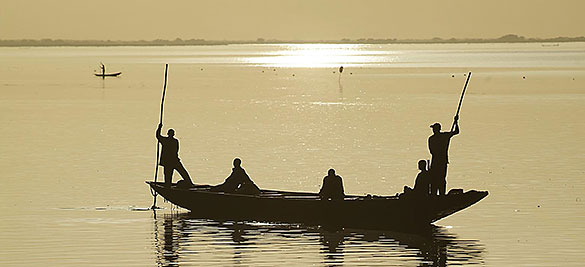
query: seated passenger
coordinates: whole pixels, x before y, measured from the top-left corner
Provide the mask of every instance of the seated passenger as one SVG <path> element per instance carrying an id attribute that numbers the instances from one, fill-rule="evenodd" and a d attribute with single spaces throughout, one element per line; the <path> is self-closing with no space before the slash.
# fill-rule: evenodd
<path id="1" fill-rule="evenodd" d="M 221 184 L 212 188 L 211 191 L 231 193 L 252 195 L 256 195 L 260 194 L 260 190 L 253 182 L 249 177 L 241 166 L 241 161 L 239 158 L 235 158 L 233 162 L 234 167 L 229 177 Z"/>
<path id="2" fill-rule="evenodd" d="M 422 196 L 426 196 L 430 195 L 431 179 L 430 173 L 427 169 L 427 164 L 426 160 L 419 160 L 418 163 L 418 168 L 420 171 L 417 176 L 415 182 L 415 184 L 413 190 L 415 194 Z"/>
<path id="3" fill-rule="evenodd" d="M 334 200 L 343 200 L 344 196 L 344 191 L 342 179 L 340 176 L 336 175 L 334 169 L 330 169 L 328 172 L 328 176 L 325 176 L 323 180 L 323 184 L 319 194 L 320 198 L 326 200 L 330 199 Z"/>

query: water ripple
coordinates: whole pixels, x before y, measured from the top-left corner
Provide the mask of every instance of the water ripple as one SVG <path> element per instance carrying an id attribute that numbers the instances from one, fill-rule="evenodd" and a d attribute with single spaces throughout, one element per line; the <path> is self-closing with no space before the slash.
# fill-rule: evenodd
<path id="1" fill-rule="evenodd" d="M 188 213 L 178 214 L 159 214 L 154 213 L 154 230 L 156 257 L 158 266 L 203 265 L 233 265 L 238 264 L 260 266 L 272 266 L 276 262 L 299 265 L 319 265 L 334 266 L 338 265 L 389 266 L 411 265 L 428 266 L 445 266 L 451 264 L 483 264 L 484 247 L 478 240 L 464 240 L 449 232 L 445 228 L 433 226 L 428 232 L 414 234 L 383 231 L 375 231 L 351 229 L 326 229 L 300 225 L 270 224 L 251 222 L 216 221 L 193 218 Z"/>

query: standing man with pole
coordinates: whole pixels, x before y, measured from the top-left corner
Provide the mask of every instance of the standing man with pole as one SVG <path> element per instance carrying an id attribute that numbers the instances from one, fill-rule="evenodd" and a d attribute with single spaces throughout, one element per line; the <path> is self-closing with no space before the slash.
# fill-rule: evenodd
<path id="1" fill-rule="evenodd" d="M 162 123 L 160 123 L 156 131 L 156 137 L 159 143 L 162 144 L 162 151 L 160 154 L 160 158 L 159 165 L 163 166 L 164 172 L 165 187 L 170 187 L 172 182 L 172 177 L 174 170 L 177 170 L 183 179 L 188 185 L 192 185 L 192 182 L 188 173 L 182 164 L 178 156 L 179 146 L 179 142 L 175 137 L 174 139 L 175 131 L 172 129 L 168 129 L 166 137 L 161 135 Z"/>
<path id="2" fill-rule="evenodd" d="M 448 160 L 448 150 L 451 138 L 459 133 L 458 120 L 458 116 L 455 116 L 454 120 L 455 130 L 448 132 L 441 132 L 441 123 L 435 123 L 430 126 L 433 130 L 433 134 L 428 139 L 428 145 L 431 156 L 431 165 L 430 169 L 431 179 L 431 195 L 437 195 L 437 190 L 439 195 L 445 195 L 446 187 L 446 179 Z"/>
<path id="3" fill-rule="evenodd" d="M 192 182 L 188 173 L 180 161 L 178 156 L 179 146 L 179 141 L 174 136 L 176 132 L 172 129 L 168 129 L 166 137 L 161 135 L 164 107 L 164 103 L 166 92 L 167 81 L 168 63 L 165 66 L 165 77 L 161 102 L 160 119 L 158 127 L 155 135 L 157 139 L 157 165 L 155 169 L 155 183 L 158 175 L 158 164 L 164 167 L 164 173 L 165 187 L 169 187 L 172 183 L 172 177 L 174 170 L 177 170 L 183 179 L 191 186 Z M 162 150 L 159 155 L 159 142 L 162 146 Z M 156 195 L 154 201 L 156 204 Z"/>
<path id="4" fill-rule="evenodd" d="M 459 133 L 459 124 L 458 126 L 459 113 L 464 95 L 472 72 L 469 72 L 459 103 L 457 111 L 450 131 L 448 132 L 441 132 L 441 123 L 435 123 L 430 126 L 433 130 L 433 134 L 428 139 L 428 146 L 432 157 L 430 171 L 431 177 L 431 195 L 441 195 L 445 195 L 446 189 L 446 183 L 447 165 L 449 164 L 448 157 L 448 151 L 451 138 Z"/>
<path id="5" fill-rule="evenodd" d="M 158 174 L 158 165 L 164 166 L 165 186 L 171 187 L 172 179 L 173 170 L 177 170 L 185 181 L 192 186 L 192 182 L 188 173 L 178 158 L 179 142 L 174 136 L 175 133 L 173 129 L 168 129 L 166 137 L 161 135 L 165 97 L 166 93 L 167 80 L 168 64 L 165 64 L 165 72 L 164 83 L 161 102 L 159 124 L 155 134 L 157 141 L 155 175 L 155 182 L 157 182 Z M 153 197 L 153 204 L 151 208 L 153 210 L 157 209 L 156 202 L 157 193 L 151 190 Z M 163 144 L 162 153 L 160 153 L 160 144 Z"/>
<path id="6" fill-rule="evenodd" d="M 164 102 L 166 91 L 167 80 L 168 64 L 165 64 L 164 82 L 162 96 L 161 102 L 160 115 L 159 128 L 163 127 L 162 126 L 163 115 L 164 107 Z M 160 147 L 159 142 L 157 139 L 156 148 L 156 157 L 155 172 L 154 176 L 156 177 L 154 179 L 156 183 L 157 182 L 158 174 L 158 168 L 160 161 Z M 151 208 L 153 210 L 157 209 L 156 205 L 157 193 L 151 189 L 151 193 L 153 196 L 153 204 Z M 159 132 L 158 129 L 157 132 Z"/>

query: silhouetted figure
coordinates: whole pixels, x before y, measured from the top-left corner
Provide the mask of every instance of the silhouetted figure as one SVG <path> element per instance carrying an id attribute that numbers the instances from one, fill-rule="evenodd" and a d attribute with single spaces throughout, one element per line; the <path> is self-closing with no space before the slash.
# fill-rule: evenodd
<path id="1" fill-rule="evenodd" d="M 329 169 L 328 175 L 324 177 L 322 186 L 320 190 L 319 195 L 321 198 L 326 200 L 330 199 L 335 200 L 339 200 L 337 199 L 343 200 L 344 196 L 344 191 L 342 179 L 340 176 L 336 175 L 334 169 Z"/>
<path id="2" fill-rule="evenodd" d="M 413 194 L 417 196 L 428 196 L 431 191 L 431 186 L 432 178 L 429 171 L 427 171 L 427 164 L 426 160 L 418 160 L 418 168 L 420 171 L 417 176 L 415 180 L 414 188 L 410 188 L 409 186 L 404 186 L 403 192 L 404 193 L 400 195 L 412 196 Z"/>
<path id="3" fill-rule="evenodd" d="M 446 179 L 448 160 L 448 150 L 451 138 L 455 135 L 459 134 L 458 116 L 454 116 L 454 123 L 455 127 L 454 131 L 446 132 L 441 132 L 441 126 L 438 122 L 430 126 L 433 130 L 433 134 L 428 139 L 428 144 L 429 150 L 432 156 L 430 171 L 432 177 L 431 190 L 431 195 L 436 195 L 438 190 L 438 195 L 444 195 L 446 191 Z"/>
<path id="4" fill-rule="evenodd" d="M 417 175 L 415 182 L 415 184 L 413 190 L 417 195 L 423 196 L 427 196 L 430 194 L 431 186 L 431 177 L 429 172 L 427 169 L 427 161 L 425 160 L 419 160 L 418 163 L 418 168 L 420 171 Z"/>
<path id="5" fill-rule="evenodd" d="M 189 184 L 187 185 L 192 185 L 192 182 L 188 173 L 180 161 L 178 156 L 179 146 L 179 142 L 175 137 L 174 139 L 175 132 L 173 129 L 169 129 L 167 133 L 167 137 L 161 135 L 162 124 L 159 124 L 156 133 L 156 137 L 158 141 L 162 146 L 162 150 L 160 158 L 159 165 L 164 166 L 164 172 L 165 186 L 169 188 L 172 182 L 173 171 L 177 170 L 185 182 L 181 182 Z"/>
<path id="6" fill-rule="evenodd" d="M 226 179 L 223 183 L 211 189 L 213 191 L 217 191 L 229 193 L 245 194 L 250 195 L 256 195 L 260 194 L 260 190 L 249 177 L 245 171 L 241 166 L 241 160 L 238 158 L 234 158 L 232 172 Z"/>

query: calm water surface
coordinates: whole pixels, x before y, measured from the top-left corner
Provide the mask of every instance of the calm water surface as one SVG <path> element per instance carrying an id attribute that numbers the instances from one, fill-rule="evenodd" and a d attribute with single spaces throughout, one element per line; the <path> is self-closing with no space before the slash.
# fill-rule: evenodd
<path id="1" fill-rule="evenodd" d="M 535 44 L 387 45 L 248 45 L 184 47 L 158 47 L 0 48 L 0 121 L 6 137 L 0 140 L 0 165 L 5 183 L 0 189 L 0 265 L 15 266 L 111 266 L 292 265 L 385 265 L 435 266 L 476 264 L 492 266 L 578 266 L 585 262 L 585 169 L 585 43 L 562 44 L 553 47 Z M 220 183 L 230 174 L 232 158 L 240 157 L 247 172 L 261 188 L 317 192 L 327 170 L 333 167 L 344 179 L 346 193 L 392 195 L 413 184 L 418 160 L 429 158 L 426 141 L 431 132 L 429 125 L 437 121 L 449 126 L 455 111 L 467 70 L 474 72 L 461 112 L 461 133 L 451 143 L 448 188 L 489 190 L 490 196 L 472 207 L 440 221 L 426 233 L 411 234 L 350 229 L 337 230 L 293 225 L 280 225 L 252 222 L 222 222 L 197 219 L 158 200 L 165 209 L 155 212 L 142 210 L 152 205 L 152 198 L 144 181 L 153 179 L 156 146 L 154 133 L 158 120 L 165 62 L 170 64 L 164 123 L 178 132 L 181 159 L 196 183 Z M 101 61 L 112 71 L 123 71 L 122 77 L 103 79 L 92 76 Z M 341 76 L 336 69 L 342 64 L 346 67 Z"/>

